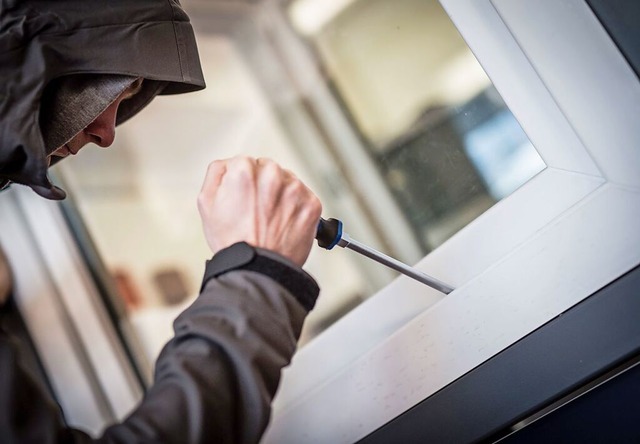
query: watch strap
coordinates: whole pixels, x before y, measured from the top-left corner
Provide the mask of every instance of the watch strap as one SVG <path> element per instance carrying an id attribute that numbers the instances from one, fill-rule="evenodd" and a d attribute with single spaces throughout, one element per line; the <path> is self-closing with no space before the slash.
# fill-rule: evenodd
<path id="1" fill-rule="evenodd" d="M 205 288 L 208 281 L 233 270 L 244 270 L 257 272 L 265 275 L 273 279 L 289 291 L 308 312 L 314 307 L 320 289 L 314 279 L 301 269 L 260 253 L 260 250 L 253 247 L 245 242 L 239 242 L 216 253 L 211 260 L 207 260 L 201 291 Z"/>

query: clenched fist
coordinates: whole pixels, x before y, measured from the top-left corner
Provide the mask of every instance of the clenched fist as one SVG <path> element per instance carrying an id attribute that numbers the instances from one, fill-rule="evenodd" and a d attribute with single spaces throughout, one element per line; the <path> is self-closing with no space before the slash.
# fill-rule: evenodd
<path id="1" fill-rule="evenodd" d="M 271 160 L 246 157 L 233 157 L 235 158 L 214 161 L 209 165 L 201 191 L 198 197 L 198 207 L 203 224 L 204 233 L 209 246 L 214 253 L 237 242 L 244 241 L 253 246 L 267 249 L 283 255 L 301 267 L 308 257 L 315 235 L 322 208 L 320 201 L 295 175 Z"/>

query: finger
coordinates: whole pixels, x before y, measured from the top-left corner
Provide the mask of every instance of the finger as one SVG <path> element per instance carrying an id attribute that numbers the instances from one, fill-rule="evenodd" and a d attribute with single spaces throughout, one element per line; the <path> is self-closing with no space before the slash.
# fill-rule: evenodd
<path id="1" fill-rule="evenodd" d="M 300 180 L 296 175 L 295 173 L 288 169 L 284 169 L 283 167 L 283 173 L 287 182 L 300 181 Z"/>
<path id="2" fill-rule="evenodd" d="M 272 161 L 265 161 L 263 160 L 259 169 L 257 182 L 258 184 L 258 202 L 267 217 L 280 202 L 283 187 L 285 183 L 282 169 L 278 164 Z"/>
<path id="3" fill-rule="evenodd" d="M 282 195 L 285 185 L 283 170 L 276 162 L 268 159 L 260 159 L 260 168 L 258 173 L 257 202 L 257 206 L 258 226 L 260 230 L 260 234 L 263 239 L 267 236 L 267 232 L 273 223 L 277 223 L 275 219 L 281 219 L 282 215 L 279 208 L 282 204 Z"/>
<path id="4" fill-rule="evenodd" d="M 240 187 L 239 191 L 244 192 L 248 192 L 254 189 L 256 185 L 257 173 L 258 169 L 256 159 L 246 156 L 237 156 L 229 160 L 227 171 L 226 179 L 235 186 Z"/>
<path id="5" fill-rule="evenodd" d="M 297 213 L 297 219 L 302 224 L 310 224 L 316 227 L 322 212 L 322 205 L 315 193 L 303 183 L 297 180 L 296 186 L 291 188 L 290 192 L 292 196 L 295 195 L 297 205 L 294 211 Z"/>
<path id="6" fill-rule="evenodd" d="M 224 160 L 215 160 L 209 164 L 201 189 L 200 193 L 198 196 L 198 203 L 200 208 L 204 204 L 206 207 L 206 203 L 211 201 L 215 195 L 216 190 L 218 189 L 227 170 L 227 162 Z"/>

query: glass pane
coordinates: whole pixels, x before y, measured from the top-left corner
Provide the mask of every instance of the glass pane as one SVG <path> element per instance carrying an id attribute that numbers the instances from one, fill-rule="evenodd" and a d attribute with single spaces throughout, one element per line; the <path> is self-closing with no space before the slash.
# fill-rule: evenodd
<path id="1" fill-rule="evenodd" d="M 437 0 L 332 0 L 296 0 L 289 8 L 290 18 L 297 30 L 308 39 L 318 54 L 341 101 L 366 143 L 367 148 L 410 223 L 425 253 L 438 246 L 480 214 L 542 170 L 545 165 L 449 18 Z"/>

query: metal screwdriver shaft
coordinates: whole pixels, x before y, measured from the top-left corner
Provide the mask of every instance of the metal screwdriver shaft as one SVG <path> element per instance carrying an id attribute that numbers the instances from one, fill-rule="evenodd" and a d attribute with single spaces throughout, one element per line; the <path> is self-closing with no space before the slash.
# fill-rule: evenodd
<path id="1" fill-rule="evenodd" d="M 435 289 L 445 294 L 449 294 L 454 289 L 442 282 L 420 271 L 382 253 L 353 239 L 346 233 L 342 229 L 342 222 L 334 218 L 326 220 L 321 218 L 318 227 L 316 237 L 319 246 L 329 250 L 336 246 L 350 249 L 391 268 Z"/>

